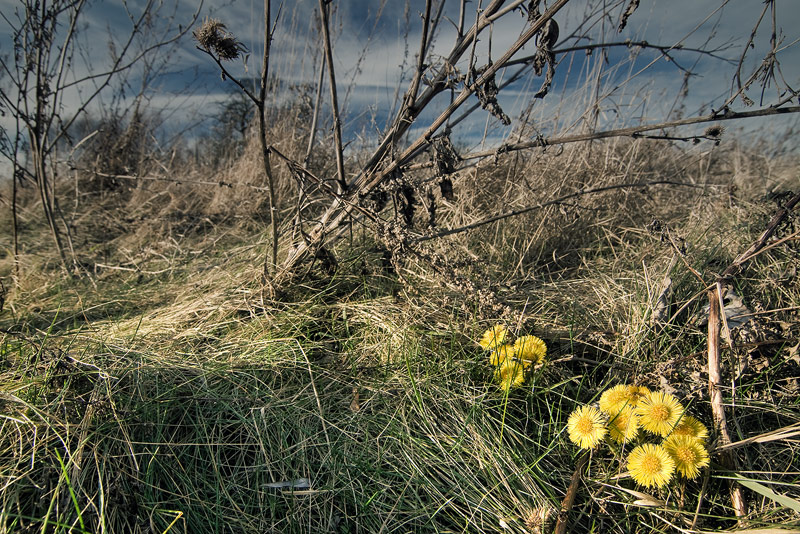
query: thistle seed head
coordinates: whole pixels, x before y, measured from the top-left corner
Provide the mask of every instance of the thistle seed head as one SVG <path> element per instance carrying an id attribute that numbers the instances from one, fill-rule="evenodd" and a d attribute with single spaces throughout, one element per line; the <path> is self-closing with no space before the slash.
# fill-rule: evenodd
<path id="1" fill-rule="evenodd" d="M 215 53 L 221 60 L 233 60 L 239 57 L 240 54 L 248 50 L 242 43 L 238 41 L 234 35 L 227 31 L 226 27 L 221 21 L 214 19 L 206 18 L 200 28 L 194 31 L 193 34 L 198 43 L 204 50 Z"/>
<path id="2" fill-rule="evenodd" d="M 712 125 L 707 127 L 704 133 L 705 136 L 712 138 L 719 138 L 724 133 L 725 129 L 722 125 Z"/>

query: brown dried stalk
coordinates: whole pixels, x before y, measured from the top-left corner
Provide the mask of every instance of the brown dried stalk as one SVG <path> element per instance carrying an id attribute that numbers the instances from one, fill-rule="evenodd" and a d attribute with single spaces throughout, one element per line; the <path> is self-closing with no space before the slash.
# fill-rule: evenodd
<path id="1" fill-rule="evenodd" d="M 258 131 L 263 165 L 268 187 L 268 198 L 272 244 L 270 253 L 265 255 L 263 270 L 263 282 L 267 290 L 270 283 L 270 275 L 273 266 L 277 266 L 278 244 L 279 237 L 276 194 L 270 159 L 270 148 L 266 139 L 266 91 L 268 79 L 270 48 L 274 27 L 270 27 L 271 12 L 270 7 L 270 0 L 264 0 L 264 51 L 262 63 L 259 92 L 255 94 L 225 68 L 222 62 L 234 59 L 246 48 L 235 37 L 226 30 L 224 24 L 213 19 L 207 19 L 202 26 L 194 35 L 199 44 L 198 49 L 210 56 L 220 69 L 223 79 L 231 79 L 255 105 L 258 113 L 259 126 Z M 275 24 L 280 15 L 279 11 Z M 223 40 L 226 44 L 220 44 Z"/>
<path id="2" fill-rule="evenodd" d="M 764 231 L 754 243 L 745 251 L 738 256 L 723 272 L 720 277 L 720 281 L 726 280 L 738 273 L 743 263 L 748 260 L 754 257 L 765 247 L 767 242 L 781 224 L 800 201 L 800 192 L 798 192 L 779 210 L 775 213 Z"/>
<path id="3" fill-rule="evenodd" d="M 723 445 L 730 443 L 730 439 L 720 386 L 721 381 L 720 358 L 720 315 L 722 295 L 721 284 L 717 283 L 708 293 L 709 305 L 708 332 L 708 358 L 709 394 L 714 421 L 719 433 Z M 732 504 L 736 515 L 740 520 L 747 515 L 747 505 L 741 486 L 731 481 L 730 489 Z M 720 454 L 720 461 L 724 468 L 730 470 L 736 470 L 736 463 L 735 456 L 729 451 L 725 451 Z"/>
<path id="4" fill-rule="evenodd" d="M 266 99 L 266 91 L 268 76 L 271 40 L 275 29 L 270 29 L 271 12 L 270 7 L 270 0 L 264 0 L 264 52 L 262 58 L 262 65 L 258 100 L 256 104 L 259 115 L 259 137 L 262 154 L 262 161 L 268 184 L 268 199 L 270 211 L 270 222 L 272 238 L 271 262 L 265 257 L 263 269 L 263 278 L 264 284 L 268 284 L 271 266 L 277 266 L 278 244 L 279 236 L 278 229 L 277 200 L 270 158 L 270 153 L 266 139 L 266 119 L 265 115 Z"/>
<path id="5" fill-rule="evenodd" d="M 336 79 L 334 67 L 329 27 L 329 7 L 330 2 L 325 0 L 319 0 L 319 5 L 321 16 L 325 54 L 325 61 L 329 75 L 329 84 L 333 117 L 333 128 L 337 169 L 337 179 L 340 192 L 344 192 L 347 188 L 345 177 L 341 128 L 341 121 L 339 109 L 336 85 Z"/>
<path id="6" fill-rule="evenodd" d="M 581 456 L 577 462 L 575 470 L 572 476 L 571 481 L 561 506 L 554 532 L 556 534 L 564 534 L 566 531 L 568 513 L 572 507 L 575 499 L 580 481 L 589 458 L 589 453 L 587 452 Z"/>

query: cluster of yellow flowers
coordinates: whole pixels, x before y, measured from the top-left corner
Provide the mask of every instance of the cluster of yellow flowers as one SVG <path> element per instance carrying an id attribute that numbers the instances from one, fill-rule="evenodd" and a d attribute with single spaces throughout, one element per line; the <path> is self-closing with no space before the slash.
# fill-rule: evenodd
<path id="1" fill-rule="evenodd" d="M 505 325 L 497 325 L 487 330 L 478 342 L 484 350 L 490 351 L 489 357 L 490 363 L 496 367 L 495 378 L 499 380 L 501 388 L 506 391 L 513 387 L 521 386 L 525 381 L 526 373 L 532 365 L 543 362 L 547 352 L 547 347 L 541 339 L 533 335 L 520 336 L 511 344 L 509 338 L 509 331 Z"/>
<path id="2" fill-rule="evenodd" d="M 700 421 L 685 412 L 684 408 L 673 395 L 663 392 L 652 392 L 644 387 L 628 385 L 617 385 L 605 391 L 599 399 L 599 409 L 591 406 L 582 406 L 573 411 L 568 420 L 567 429 L 570 440 L 583 449 L 593 449 L 606 437 L 619 444 L 638 442 L 628 455 L 627 466 L 632 478 L 638 483 L 647 487 L 662 487 L 668 484 L 676 472 L 688 479 L 694 479 L 700 474 L 700 468 L 709 465 L 709 455 L 706 446 L 709 431 Z M 644 442 L 649 435 L 662 438 L 661 443 Z"/>

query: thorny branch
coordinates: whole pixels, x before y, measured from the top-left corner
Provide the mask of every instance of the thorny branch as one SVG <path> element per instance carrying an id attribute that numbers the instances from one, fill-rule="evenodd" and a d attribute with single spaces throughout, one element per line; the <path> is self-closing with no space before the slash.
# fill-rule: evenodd
<path id="1" fill-rule="evenodd" d="M 779 107 L 771 106 L 766 108 L 742 112 L 734 112 L 727 108 L 706 115 L 652 124 L 603 131 L 549 138 L 540 137 L 527 141 L 502 145 L 496 149 L 471 153 L 462 156 L 463 160 L 478 159 L 513 151 L 593 140 L 628 136 L 636 138 L 641 137 L 641 133 L 650 131 L 702 123 L 750 118 L 784 114 L 800 113 L 800 106 Z"/>
<path id="2" fill-rule="evenodd" d="M 492 77 L 506 62 L 541 30 L 544 26 L 569 0 L 557 0 L 541 17 L 531 24 L 497 61 L 485 69 L 478 79 L 467 85 L 448 107 L 432 122 L 426 130 L 397 157 L 382 168 L 377 168 L 401 134 L 406 132 L 412 123 L 403 115 L 399 115 L 389 132 L 370 160 L 363 166 L 363 170 L 348 187 L 349 195 L 367 195 L 402 166 L 415 157 L 421 149 L 428 145 L 432 136 L 464 102 Z M 320 224 L 311 236 L 311 243 L 321 240 L 348 219 L 353 208 L 335 199 L 321 219 Z M 491 23 L 488 18 L 495 14 L 502 5 L 502 1 L 494 0 L 480 15 L 472 27 L 456 45 L 447 60 L 448 64 L 454 65 L 480 31 Z M 412 112 L 416 109 L 421 109 L 437 94 L 445 89 L 446 73 L 440 71 L 426 90 L 420 95 Z M 301 244 L 293 249 L 283 266 L 284 272 L 291 272 L 296 264 L 304 258 L 309 250 L 309 245 Z"/>
<path id="3" fill-rule="evenodd" d="M 390 180 L 409 169 L 435 166 L 436 162 L 408 165 L 423 152 L 430 149 L 436 133 L 446 124 L 445 137 L 449 129 L 480 106 L 491 108 L 491 96 L 516 80 L 529 65 L 538 63 L 540 70 L 547 66 L 551 78 L 555 55 L 582 50 L 607 49 L 615 46 L 654 48 L 667 57 L 677 51 L 691 51 L 719 58 L 715 50 L 686 48 L 681 45 L 665 46 L 651 44 L 646 41 L 629 41 L 590 44 L 558 48 L 556 44 L 558 32 L 553 17 L 569 0 L 554 1 L 545 13 L 539 14 L 536 1 L 528 4 L 530 23 L 501 57 L 465 74 L 460 73 L 454 68 L 463 54 L 473 49 L 480 33 L 500 17 L 525 3 L 517 1 L 504 6 L 501 0 L 493 0 L 477 11 L 475 21 L 468 30 L 464 31 L 465 3 L 461 3 L 458 23 L 454 23 L 458 37 L 449 55 L 440 62 L 428 61 L 426 57 L 438 17 L 432 17 L 432 2 L 426 2 L 419 53 L 416 59 L 415 71 L 398 113 L 381 142 L 353 180 L 348 185 L 345 196 L 332 196 L 331 204 L 315 222 L 316 226 L 306 237 L 306 241 L 293 248 L 281 267 L 283 272 L 290 273 L 305 255 L 323 242 L 332 243 L 342 234 L 341 228 L 349 219 L 360 199 L 367 198 Z M 466 161 L 498 156 L 506 152 L 621 136 L 697 141 L 703 139 L 718 141 L 719 135 L 670 135 L 665 129 L 696 124 L 800 112 L 800 106 L 784 106 L 797 95 L 784 95 L 777 104 L 763 109 L 740 112 L 733 111 L 726 106 L 703 116 L 604 131 L 546 138 L 542 136 L 460 156 L 459 160 Z M 461 91 L 452 96 L 450 104 L 436 118 L 426 125 L 423 132 L 396 154 L 400 141 L 420 114 L 436 95 L 460 85 Z M 511 59 L 521 47 L 535 36 L 539 45 L 535 55 L 517 59 Z M 490 84 L 500 69 L 520 64 L 519 69 L 494 88 Z M 448 230 L 431 236 L 419 236 L 412 238 L 417 242 L 469 230 L 472 226 Z M 484 95 L 479 101 L 453 121 L 454 114 L 473 95 Z M 520 214 L 526 210 L 519 210 L 474 223 L 479 225 Z M 626 2 L 628 16 L 632 13 L 638 2 Z M 539 94 L 545 93 L 549 85 L 546 79 Z M 417 95 L 423 79 L 427 88 Z M 566 39 L 579 39 L 574 34 Z"/>

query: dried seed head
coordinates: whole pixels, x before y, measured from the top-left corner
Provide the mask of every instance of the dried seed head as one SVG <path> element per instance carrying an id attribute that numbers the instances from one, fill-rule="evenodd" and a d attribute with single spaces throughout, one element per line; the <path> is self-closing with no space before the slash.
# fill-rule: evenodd
<path id="1" fill-rule="evenodd" d="M 230 35 L 225 35 L 218 43 L 216 47 L 216 51 L 220 58 L 224 60 L 233 60 L 239 57 L 240 53 L 248 51 L 247 49 L 242 43 L 238 42 L 234 36 Z"/>
<path id="2" fill-rule="evenodd" d="M 218 20 L 214 19 L 206 18 L 200 28 L 193 32 L 194 37 L 203 48 L 211 49 L 219 39 L 220 35 L 225 33 L 225 25 Z"/>
<path id="3" fill-rule="evenodd" d="M 725 129 L 722 125 L 712 125 L 707 127 L 704 133 L 705 137 L 718 138 L 724 133 Z"/>
<path id="4" fill-rule="evenodd" d="M 551 530 L 551 525 L 553 522 L 553 511 L 550 507 L 540 506 L 541 507 L 532 508 L 524 512 L 523 515 L 525 525 L 530 532 L 538 534 Z"/>
<path id="5" fill-rule="evenodd" d="M 207 51 L 216 53 L 220 60 L 233 60 L 239 57 L 240 53 L 248 51 L 246 47 L 236 39 L 234 35 L 227 31 L 226 27 L 221 21 L 214 19 L 206 18 L 200 28 L 192 33 L 200 46 Z"/>
<path id="6" fill-rule="evenodd" d="M 225 25 L 216 19 L 206 18 L 203 22 L 199 29 L 195 30 L 192 34 L 199 44 L 205 49 L 210 50 L 215 47 L 221 36 L 226 34 Z"/>

